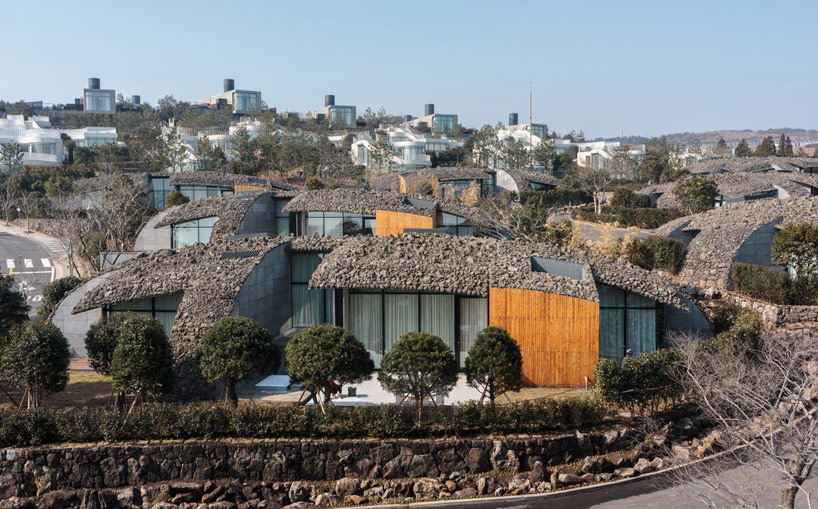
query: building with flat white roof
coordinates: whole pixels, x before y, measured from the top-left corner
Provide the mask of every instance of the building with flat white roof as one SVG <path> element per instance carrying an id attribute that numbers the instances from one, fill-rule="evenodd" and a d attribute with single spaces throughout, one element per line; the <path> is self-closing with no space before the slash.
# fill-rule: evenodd
<path id="1" fill-rule="evenodd" d="M 520 130 L 528 132 L 529 131 L 535 136 L 544 139 L 548 136 L 548 128 L 547 124 L 533 123 L 529 123 L 519 124 L 519 117 L 517 113 L 510 113 L 508 126 L 504 129 L 511 131 Z"/>
<path id="2" fill-rule="evenodd" d="M 260 91 L 241 90 L 235 89 L 235 80 L 231 78 L 226 78 L 223 83 L 223 92 L 198 101 L 197 104 L 217 108 L 221 105 L 228 105 L 232 107 L 232 113 L 237 115 L 257 113 L 262 107 L 262 97 Z"/>
<path id="3" fill-rule="evenodd" d="M 434 134 L 448 134 L 452 132 L 458 124 L 458 115 L 454 114 L 439 114 L 435 113 L 435 105 L 430 103 L 424 105 L 424 116 L 415 119 L 409 120 L 406 124 L 417 129 L 421 124 L 425 124 Z"/>
<path id="4" fill-rule="evenodd" d="M 332 94 L 327 94 L 324 101 L 325 105 L 324 107 L 308 114 L 307 118 L 314 118 L 318 120 L 328 120 L 331 125 L 339 123 L 342 123 L 348 127 L 355 127 L 357 119 L 356 110 L 356 106 L 340 105 L 335 105 L 335 96 Z"/>
<path id="5" fill-rule="evenodd" d="M 404 171 L 431 167 L 431 158 L 427 152 L 437 152 L 452 148 L 462 147 L 462 143 L 444 136 L 418 132 L 405 126 L 391 126 L 382 129 L 385 140 L 389 145 L 393 153 L 389 166 L 390 171 Z M 364 166 L 371 170 L 374 163 L 371 156 L 372 147 L 375 142 L 367 132 L 357 136 L 351 147 L 351 157 L 354 164 Z"/>

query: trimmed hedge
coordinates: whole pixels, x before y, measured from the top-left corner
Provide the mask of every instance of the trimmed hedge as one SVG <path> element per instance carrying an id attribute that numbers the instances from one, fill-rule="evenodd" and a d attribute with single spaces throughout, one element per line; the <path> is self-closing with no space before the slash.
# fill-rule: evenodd
<path id="1" fill-rule="evenodd" d="M 651 207 L 651 200 L 649 196 L 644 194 L 636 193 L 626 188 L 617 188 L 614 192 L 610 202 L 610 206 L 615 209 L 624 208 L 646 208 Z"/>
<path id="2" fill-rule="evenodd" d="M 624 366 L 612 359 L 600 359 L 595 369 L 594 378 L 594 390 L 599 399 L 609 405 L 628 408 L 633 413 L 636 409 L 641 413 L 658 411 L 661 404 L 676 402 L 681 398 L 683 389 L 677 381 L 676 370 L 678 370 L 681 362 L 681 357 L 677 349 L 668 348 L 642 354 L 627 361 Z"/>
<path id="3" fill-rule="evenodd" d="M 19 447 L 55 443 L 83 443 L 103 441 L 216 438 L 411 438 L 476 435 L 490 433 L 539 433 L 589 427 L 597 424 L 608 414 L 603 406 L 592 399 L 553 400 L 543 399 L 504 405 L 480 405 L 475 402 L 460 405 L 423 408 L 424 421 L 418 426 L 414 407 L 395 405 L 341 407 L 328 407 L 325 416 L 317 406 L 242 405 L 234 408 L 226 404 L 154 404 L 135 409 L 125 424 L 121 413 L 113 409 L 75 408 L 55 411 L 48 409 L 0 411 L 0 447 Z"/>
<path id="4" fill-rule="evenodd" d="M 658 269 L 674 274 L 678 273 L 683 259 L 683 247 L 681 241 L 658 235 L 654 235 L 643 239 L 636 239 L 626 245 L 624 252 L 624 259 L 646 270 Z"/>
<path id="5" fill-rule="evenodd" d="M 591 194 L 585 191 L 577 189 L 551 189 L 553 190 L 531 191 L 525 191 L 521 193 L 520 200 L 523 205 L 532 200 L 539 207 L 547 208 L 588 203 L 592 202 L 593 198 Z"/>
<path id="6" fill-rule="evenodd" d="M 622 227 L 636 227 L 646 229 L 654 229 L 673 220 L 688 214 L 685 210 L 674 208 L 645 208 L 631 207 L 615 208 L 608 206 L 603 206 L 601 215 L 595 214 L 592 208 L 578 208 L 573 210 L 571 215 L 573 219 L 602 223 L 616 223 Z"/>
<path id="7" fill-rule="evenodd" d="M 814 305 L 818 299 L 818 278 L 810 277 L 802 277 L 792 280 L 786 272 L 775 270 L 763 266 L 739 263 L 735 263 L 732 268 L 732 280 L 737 291 L 750 297 L 781 305 Z"/>

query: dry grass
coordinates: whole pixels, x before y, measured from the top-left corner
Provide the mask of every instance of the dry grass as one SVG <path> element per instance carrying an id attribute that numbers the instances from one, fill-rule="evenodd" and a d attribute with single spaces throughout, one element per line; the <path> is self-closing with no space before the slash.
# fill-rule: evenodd
<path id="1" fill-rule="evenodd" d="M 64 391 L 48 396 L 46 403 L 50 408 L 59 409 L 71 407 L 98 407 L 110 404 L 111 386 L 110 378 L 93 372 L 70 372 L 69 381 Z M 0 409 L 13 408 L 7 396 L 3 393 L 0 402 Z M 9 391 L 16 401 L 22 396 L 22 391 Z"/>
<path id="2" fill-rule="evenodd" d="M 509 404 L 509 399 L 513 402 L 518 402 L 537 399 L 546 398 L 558 400 L 581 399 L 588 399 L 594 397 L 591 391 L 582 389 L 560 388 L 524 387 L 520 391 L 507 393 L 509 398 L 502 396 L 495 401 L 501 404 Z"/>

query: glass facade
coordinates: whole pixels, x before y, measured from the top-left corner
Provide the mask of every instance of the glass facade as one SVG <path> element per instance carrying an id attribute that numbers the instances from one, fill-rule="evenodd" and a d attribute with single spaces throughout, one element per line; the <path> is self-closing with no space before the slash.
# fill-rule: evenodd
<path id="1" fill-rule="evenodd" d="M 291 228 L 290 213 L 282 211 L 289 201 L 289 199 L 285 200 L 281 199 L 275 199 L 275 220 L 276 234 L 282 237 L 284 237 L 293 233 Z"/>
<path id="2" fill-rule="evenodd" d="M 388 291 L 384 292 L 349 292 L 349 320 L 350 330 L 366 347 L 372 357 L 376 367 L 380 367 L 382 356 L 392 350 L 396 342 L 407 332 L 422 331 L 441 337 L 459 361 L 462 368 L 469 348 L 472 346 L 478 332 L 487 326 L 488 320 L 487 299 L 460 297 L 448 294 L 405 293 Z"/>
<path id="3" fill-rule="evenodd" d="M 531 131 L 533 135 L 543 139 L 545 138 L 547 133 L 545 132 L 546 127 L 545 125 L 537 124 L 532 124 L 531 127 Z"/>
<path id="4" fill-rule="evenodd" d="M 435 115 L 433 118 L 433 123 L 432 127 L 434 131 L 439 133 L 446 134 L 453 130 L 457 122 L 457 115 Z"/>
<path id="5" fill-rule="evenodd" d="M 306 212 L 306 235 L 310 235 L 314 233 L 324 236 L 334 236 L 338 237 L 357 234 L 366 235 L 373 235 L 375 230 L 375 217 L 367 215 L 336 212 Z"/>
<path id="6" fill-rule="evenodd" d="M 150 298 L 140 299 L 115 304 L 111 306 L 106 310 L 106 314 L 110 315 L 127 311 L 131 311 L 144 316 L 149 316 L 155 319 L 161 323 L 165 333 L 169 338 L 178 307 L 182 299 L 182 292 Z"/>
<path id="7" fill-rule="evenodd" d="M 208 186 L 179 186 L 180 193 L 192 201 L 208 197 L 224 195 L 233 195 L 233 189 Z"/>
<path id="8" fill-rule="evenodd" d="M 175 189 L 168 184 L 169 179 L 166 177 L 150 177 L 151 188 L 151 206 L 156 209 L 160 210 L 165 208 L 165 203 L 167 196 Z"/>
<path id="9" fill-rule="evenodd" d="M 472 227 L 465 218 L 442 212 L 440 212 L 438 218 L 438 227 L 445 229 L 447 233 L 458 236 L 473 236 L 474 232 Z"/>
<path id="10" fill-rule="evenodd" d="M 20 145 L 22 152 L 27 153 L 48 154 L 53 155 L 57 154 L 56 142 L 34 142 L 32 143 L 21 143 Z"/>
<path id="11" fill-rule="evenodd" d="M 182 223 L 171 225 L 171 247 L 175 249 L 192 245 L 199 243 L 206 244 L 209 240 L 214 225 L 218 218 L 216 217 L 208 217 Z"/>
<path id="12" fill-rule="evenodd" d="M 355 112 L 355 108 L 351 106 L 331 106 L 329 112 L 329 119 L 330 123 L 342 122 L 348 126 L 354 127 L 356 125 Z"/>
<path id="13" fill-rule="evenodd" d="M 236 91 L 234 94 L 233 108 L 235 112 L 252 112 L 259 108 L 259 95 L 255 92 L 250 92 Z"/>
<path id="14" fill-rule="evenodd" d="M 632 349 L 634 356 L 655 350 L 657 345 L 657 309 L 656 302 L 636 294 L 605 285 L 599 284 L 598 289 L 600 298 L 599 333 L 600 340 L 599 357 L 621 361 L 627 349 Z"/>
<path id="15" fill-rule="evenodd" d="M 310 277 L 323 258 L 324 254 L 293 254 L 292 259 L 291 289 L 292 295 L 292 327 L 304 327 L 324 323 L 334 324 L 334 295 L 332 290 L 318 289 L 309 289 L 308 285 Z"/>
<path id="16" fill-rule="evenodd" d="M 114 109 L 114 97 L 112 91 L 92 90 L 85 90 L 85 103 L 84 107 L 86 112 L 94 112 L 111 113 Z"/>

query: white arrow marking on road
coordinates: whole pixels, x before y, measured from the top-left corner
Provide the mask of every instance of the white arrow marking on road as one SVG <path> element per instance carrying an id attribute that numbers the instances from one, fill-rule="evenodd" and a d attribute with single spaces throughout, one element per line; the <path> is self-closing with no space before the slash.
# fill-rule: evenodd
<path id="1" fill-rule="evenodd" d="M 14 260 L 10 259 L 8 259 L 6 260 L 7 268 L 12 269 L 16 268 Z"/>
<path id="2" fill-rule="evenodd" d="M 48 268 L 52 267 L 48 258 L 41 258 L 41 262 L 44 267 Z"/>
<path id="3" fill-rule="evenodd" d="M 33 268 L 33 263 L 32 259 L 24 259 L 24 264 L 26 268 Z"/>

